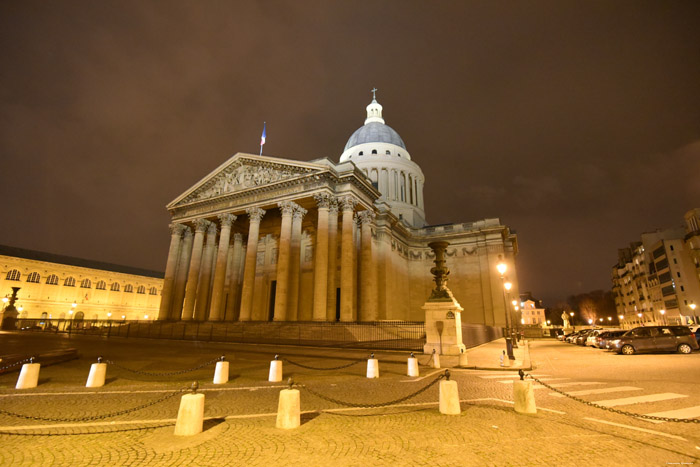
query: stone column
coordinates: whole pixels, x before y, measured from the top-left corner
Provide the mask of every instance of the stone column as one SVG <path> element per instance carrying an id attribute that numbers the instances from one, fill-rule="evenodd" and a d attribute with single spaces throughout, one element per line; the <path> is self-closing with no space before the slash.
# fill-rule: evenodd
<path id="1" fill-rule="evenodd" d="M 178 223 L 170 224 L 171 234 L 171 241 L 168 254 L 161 297 L 161 301 L 157 320 L 164 320 L 168 319 L 171 307 L 173 294 L 173 287 L 181 245 L 182 235 L 186 227 Z"/>
<path id="2" fill-rule="evenodd" d="M 206 241 L 202 258 L 202 262 L 196 301 L 194 319 L 198 321 L 202 321 L 207 319 L 208 304 L 210 296 L 211 279 L 213 262 L 216 248 L 216 238 L 218 229 L 215 223 L 210 223 L 208 228 Z"/>
<path id="3" fill-rule="evenodd" d="M 367 210 L 360 213 L 361 229 L 361 263 L 360 267 L 361 281 L 362 285 L 360 291 L 361 296 L 360 321 L 376 321 L 378 318 L 377 311 L 377 277 L 372 248 L 372 223 L 375 217 L 373 212 Z"/>
<path id="4" fill-rule="evenodd" d="M 174 286 L 173 298 L 170 310 L 169 318 L 175 320 L 181 319 L 183 304 L 185 293 L 185 288 L 190 262 L 190 258 L 192 253 L 193 237 L 192 230 L 186 226 L 181 245 L 177 271 Z"/>
<path id="5" fill-rule="evenodd" d="M 354 266 L 354 241 L 353 237 L 354 225 L 354 208 L 357 201 L 350 196 L 344 196 L 340 201 L 342 212 L 341 258 L 341 321 L 350 322 L 355 320 L 353 309 L 353 297 L 355 293 Z"/>
<path id="6" fill-rule="evenodd" d="M 314 275 L 314 293 L 313 314 L 312 319 L 315 321 L 325 321 L 327 312 L 328 260 L 328 227 L 329 209 L 331 201 L 331 195 L 320 193 L 314 196 L 317 202 L 318 208 L 318 215 L 315 250 Z"/>
<path id="7" fill-rule="evenodd" d="M 237 300 L 239 292 L 241 262 L 243 250 L 242 241 L 242 235 L 239 233 L 235 233 L 234 236 L 232 264 L 229 273 L 229 290 L 226 304 L 225 317 L 225 321 L 235 321 L 238 319 Z"/>
<path id="8" fill-rule="evenodd" d="M 336 320 L 337 292 L 336 279 L 338 244 L 338 210 L 339 208 L 337 199 L 332 199 L 329 209 L 328 238 L 329 249 L 328 260 L 328 274 L 327 297 L 327 309 L 326 320 L 332 322 Z"/>
<path id="9" fill-rule="evenodd" d="M 287 319 L 287 308 L 289 291 L 290 251 L 291 245 L 292 217 L 293 211 L 297 206 L 294 202 L 285 201 L 278 203 L 282 216 L 280 234 L 278 249 L 277 270 L 274 314 L 273 321 L 283 321 Z"/>
<path id="10" fill-rule="evenodd" d="M 231 227 L 236 218 L 234 214 L 226 213 L 218 216 L 221 224 L 221 230 L 213 283 L 211 304 L 210 308 L 209 317 L 209 321 L 221 321 L 223 313 L 223 296 L 226 273 Z"/>
<path id="11" fill-rule="evenodd" d="M 301 248 L 302 226 L 303 217 L 307 213 L 306 209 L 297 206 L 293 214 L 290 244 L 289 290 L 287 304 L 287 321 L 294 321 L 298 319 L 300 277 L 301 269 Z"/>
<path id="12" fill-rule="evenodd" d="M 263 209 L 254 207 L 246 210 L 249 216 L 249 231 L 247 245 L 241 298 L 240 321 L 250 321 L 252 314 L 254 285 L 255 279 L 257 256 L 257 251 L 260 222 L 265 213 Z"/>
<path id="13" fill-rule="evenodd" d="M 182 320 L 192 320 L 194 317 L 194 307 L 197 296 L 197 292 L 202 256 L 202 252 L 204 240 L 204 232 L 212 222 L 203 219 L 197 219 L 195 222 L 195 232 L 189 269 L 186 286 L 185 297 L 182 314 Z"/>

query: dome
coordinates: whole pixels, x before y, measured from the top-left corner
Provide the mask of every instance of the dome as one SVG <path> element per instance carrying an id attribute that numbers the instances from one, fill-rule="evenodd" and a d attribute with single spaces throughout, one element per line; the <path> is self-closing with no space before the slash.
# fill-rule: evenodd
<path id="1" fill-rule="evenodd" d="M 374 143 L 378 142 L 392 144 L 400 147 L 406 149 L 404 142 L 396 131 L 386 124 L 377 122 L 371 122 L 365 124 L 354 132 L 346 143 L 344 150 L 348 149 L 355 146 L 366 143 Z"/>

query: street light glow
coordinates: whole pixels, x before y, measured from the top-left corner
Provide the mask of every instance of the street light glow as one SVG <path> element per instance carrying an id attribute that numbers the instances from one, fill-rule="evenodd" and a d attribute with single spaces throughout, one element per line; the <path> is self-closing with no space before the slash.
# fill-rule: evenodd
<path id="1" fill-rule="evenodd" d="M 503 276 L 505 273 L 507 269 L 507 265 L 503 262 L 499 263 L 498 263 L 496 267 L 501 276 Z"/>
<path id="2" fill-rule="evenodd" d="M 510 282 L 506 282 L 505 281 L 504 286 L 507 291 L 510 291 L 512 287 L 512 283 Z"/>
<path id="3" fill-rule="evenodd" d="M 665 309 L 662 309 L 658 311 L 661 313 L 659 314 L 664 315 L 665 313 Z"/>

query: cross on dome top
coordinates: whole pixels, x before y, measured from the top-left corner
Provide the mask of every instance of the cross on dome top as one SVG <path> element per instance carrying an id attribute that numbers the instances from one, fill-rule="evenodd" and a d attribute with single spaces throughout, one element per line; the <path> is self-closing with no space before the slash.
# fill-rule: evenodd
<path id="1" fill-rule="evenodd" d="M 382 111 L 383 107 L 377 102 L 376 97 L 376 91 L 378 90 L 375 86 L 371 91 L 373 95 L 373 99 L 371 103 L 366 107 L 367 113 L 367 117 L 364 124 L 375 122 L 384 124 L 385 122 L 382 116 Z"/>

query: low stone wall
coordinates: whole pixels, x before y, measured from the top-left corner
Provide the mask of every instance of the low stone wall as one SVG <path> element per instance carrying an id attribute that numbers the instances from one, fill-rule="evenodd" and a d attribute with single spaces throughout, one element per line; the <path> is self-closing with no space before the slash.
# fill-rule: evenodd
<path id="1" fill-rule="evenodd" d="M 499 327 L 490 326 L 479 324 L 468 324 L 462 323 L 462 332 L 463 342 L 468 349 L 494 340 L 503 337 L 503 329 Z"/>

